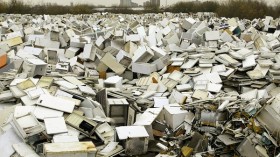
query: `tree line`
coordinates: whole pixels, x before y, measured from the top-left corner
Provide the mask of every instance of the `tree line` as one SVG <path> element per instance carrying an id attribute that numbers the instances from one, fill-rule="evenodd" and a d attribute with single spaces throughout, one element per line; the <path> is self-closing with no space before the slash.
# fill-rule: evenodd
<path id="1" fill-rule="evenodd" d="M 236 17 L 250 19 L 258 18 L 262 18 L 265 16 L 272 16 L 277 19 L 280 15 L 280 3 L 271 6 L 266 3 L 265 0 L 228 0 L 224 2 L 211 1 L 201 2 L 197 1 L 189 2 L 179 2 L 173 5 L 166 8 L 161 8 L 149 6 L 144 7 L 144 10 L 133 10 L 129 8 L 119 8 L 116 6 L 109 8 L 105 10 L 107 12 L 129 14 L 133 14 L 152 13 L 152 12 L 159 13 L 166 12 L 181 13 L 179 12 L 185 13 L 208 12 L 212 12 L 216 13 L 219 17 Z M 38 5 L 30 5 L 20 0 L 11 0 L 7 2 L 0 1 L 0 13 L 17 14 L 48 14 L 52 15 L 69 14 L 89 14 L 99 12 L 96 8 L 99 6 L 84 4 L 77 4 L 69 6 L 65 6 L 49 3 L 42 4 Z"/>

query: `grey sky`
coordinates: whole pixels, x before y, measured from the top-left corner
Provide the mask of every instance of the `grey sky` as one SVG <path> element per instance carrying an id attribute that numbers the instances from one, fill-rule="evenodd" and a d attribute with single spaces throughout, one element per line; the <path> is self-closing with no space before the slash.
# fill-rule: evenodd
<path id="1" fill-rule="evenodd" d="M 34 4 L 40 4 L 49 2 L 54 3 L 56 3 L 62 5 L 69 5 L 71 1 L 72 2 L 75 4 L 79 3 L 83 3 L 97 5 L 104 5 L 108 6 L 115 5 L 119 5 L 120 0 L 24 0 L 22 1 L 28 2 L 32 2 Z M 180 1 L 194 1 L 192 0 L 161 0 L 161 5 L 164 5 L 165 7 L 166 1 L 168 5 L 176 3 Z M 144 2 L 148 0 L 132 0 L 132 1 L 142 5 L 143 3 Z M 279 1 L 277 0 L 263 0 L 265 1 L 269 3 L 270 4 L 274 4 L 272 3 Z M 203 1 L 208 1 L 206 0 L 200 0 Z M 222 0 L 217 0 L 220 1 Z"/>

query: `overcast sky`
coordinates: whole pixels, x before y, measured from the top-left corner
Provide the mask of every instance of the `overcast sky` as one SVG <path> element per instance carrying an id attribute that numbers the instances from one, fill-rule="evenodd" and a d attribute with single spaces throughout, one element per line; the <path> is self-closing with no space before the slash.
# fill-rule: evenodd
<path id="1" fill-rule="evenodd" d="M 62 5 L 69 5 L 71 1 L 72 2 L 75 4 L 80 3 L 84 3 L 96 5 L 104 5 L 108 6 L 115 5 L 119 5 L 120 1 L 121 0 L 22 0 L 25 2 L 31 2 L 37 4 L 41 4 L 45 2 L 46 4 L 47 2 L 56 3 Z M 178 2 L 181 1 L 194 1 L 192 0 L 159 0 L 161 1 L 161 5 L 166 5 L 166 1 L 167 3 L 167 5 L 173 4 Z M 142 3 L 148 0 L 132 0 L 132 2 L 135 2 L 142 5 L 144 4 Z M 264 0 L 271 4 L 274 2 L 280 1 L 278 0 Z M 208 1 L 206 0 L 200 0 L 203 1 Z M 222 0 L 218 0 L 216 1 L 220 1 Z"/>

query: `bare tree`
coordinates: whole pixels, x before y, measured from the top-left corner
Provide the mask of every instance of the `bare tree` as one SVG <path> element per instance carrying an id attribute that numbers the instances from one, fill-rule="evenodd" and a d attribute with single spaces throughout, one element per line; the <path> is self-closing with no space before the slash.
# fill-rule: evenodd
<path id="1" fill-rule="evenodd" d="M 16 0 L 10 0 L 9 4 L 7 5 L 9 6 L 8 11 L 10 13 L 24 13 L 24 3 L 22 1 Z"/>

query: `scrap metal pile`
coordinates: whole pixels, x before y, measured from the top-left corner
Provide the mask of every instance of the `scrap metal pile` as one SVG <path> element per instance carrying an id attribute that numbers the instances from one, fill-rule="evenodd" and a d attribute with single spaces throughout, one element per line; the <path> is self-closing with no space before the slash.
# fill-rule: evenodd
<path id="1" fill-rule="evenodd" d="M 167 157 L 188 156 L 201 157 L 217 156 L 226 157 L 237 156 L 248 157 L 258 157 L 279 156 L 280 132 L 280 41 L 279 20 L 268 16 L 263 19 L 245 20 L 234 18 L 218 18 L 209 13 L 198 13 L 193 15 L 168 13 L 160 14 L 128 15 L 104 13 L 98 13 L 89 15 L 0 15 L 0 157 L 64 157 L 68 156 L 75 157 L 147 156 Z"/>

